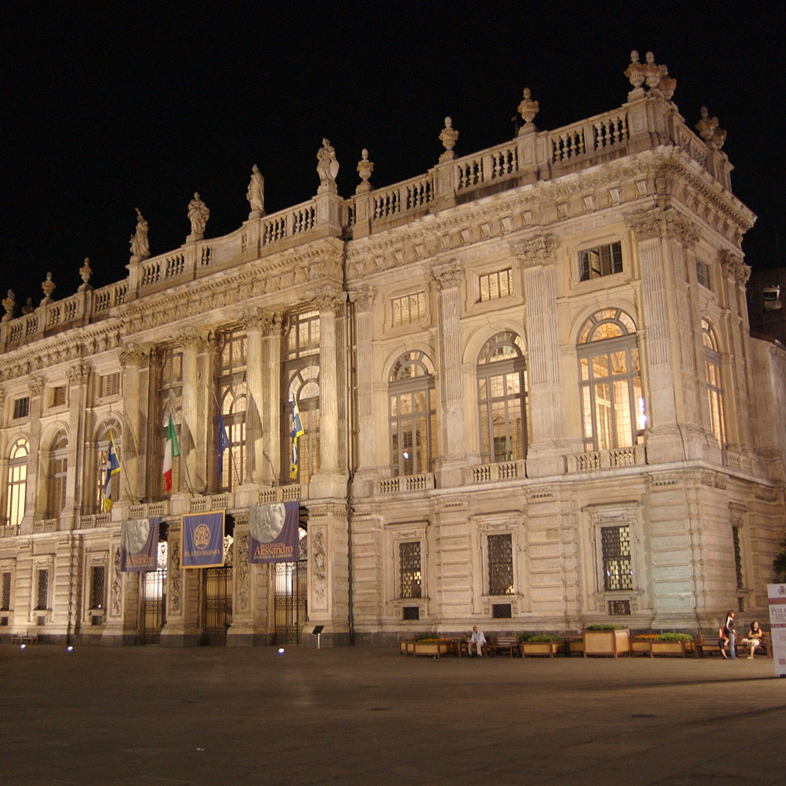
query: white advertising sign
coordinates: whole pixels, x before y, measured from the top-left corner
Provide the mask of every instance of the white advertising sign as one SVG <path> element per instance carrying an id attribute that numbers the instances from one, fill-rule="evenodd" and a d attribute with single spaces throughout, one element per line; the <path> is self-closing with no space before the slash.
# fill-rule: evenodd
<path id="1" fill-rule="evenodd" d="M 769 584 L 768 589 L 768 598 L 773 658 L 776 675 L 786 678 L 786 584 Z"/>

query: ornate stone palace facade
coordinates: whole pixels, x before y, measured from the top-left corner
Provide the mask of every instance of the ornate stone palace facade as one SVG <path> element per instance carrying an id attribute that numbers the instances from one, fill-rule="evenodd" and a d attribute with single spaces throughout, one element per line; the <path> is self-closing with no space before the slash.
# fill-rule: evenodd
<path id="1" fill-rule="evenodd" d="M 537 104 L 527 90 L 519 108 L 524 121 L 515 139 L 462 158 L 454 153 L 458 133 L 448 118 L 440 138 L 446 150 L 429 172 L 385 188 L 371 187 L 372 163 L 364 150 L 355 196 L 345 199 L 336 192 L 336 155 L 326 139 L 318 155 L 320 184 L 313 200 L 268 216 L 264 211 L 261 173 L 255 168 L 249 188 L 250 218 L 227 237 L 203 237 L 209 212 L 197 194 L 189 206 L 192 231 L 182 248 L 150 257 L 146 222 L 139 212 L 127 280 L 92 290 L 88 263 L 78 293 L 55 302 L 47 279 L 44 301 L 18 315 L 10 292 L 0 333 L 0 634 L 136 642 L 195 643 L 214 634 L 232 644 L 267 643 L 292 634 L 309 643 L 313 626 L 323 625 L 322 644 L 391 642 L 401 635 L 427 631 L 567 631 L 595 622 L 624 622 L 635 628 L 689 629 L 714 623 L 729 606 L 762 617 L 777 544 L 784 538 L 785 352 L 749 336 L 741 239 L 756 218 L 732 193 L 723 133 L 705 111 L 694 133 L 671 101 L 675 83 L 651 57 L 639 64 L 637 55 L 626 73 L 634 87 L 622 107 L 550 132 L 536 129 Z M 248 512 L 254 504 L 300 500 L 305 560 L 299 565 L 248 565 Z M 227 567 L 210 571 L 180 568 L 181 515 L 212 509 L 228 512 Z M 119 572 L 120 522 L 145 517 L 161 518 L 161 570 L 147 574 Z M 171 493 L 164 490 L 162 459 L 170 414 L 180 436 Z M 123 466 L 113 481 L 111 512 L 104 512 L 104 475 L 110 434 Z M 291 398 L 297 398 L 305 434 L 299 439 L 299 476 L 292 480 Z M 231 444 L 217 473 L 218 408 Z"/>

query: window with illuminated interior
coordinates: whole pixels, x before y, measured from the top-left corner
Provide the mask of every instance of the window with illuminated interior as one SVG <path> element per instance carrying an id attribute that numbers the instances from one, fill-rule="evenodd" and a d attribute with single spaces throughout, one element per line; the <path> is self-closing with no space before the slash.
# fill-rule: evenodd
<path id="1" fill-rule="evenodd" d="M 643 442 L 643 434 L 647 421 L 646 407 L 642 392 L 639 355 L 635 324 L 629 315 L 621 309 L 612 308 L 599 311 L 586 320 L 579 333 L 578 352 L 583 439 L 585 451 L 591 451 L 627 447 Z"/>
<path id="2" fill-rule="evenodd" d="M 19 438 L 12 447 L 9 456 L 6 492 L 6 524 L 15 526 L 20 524 L 24 515 L 27 484 L 27 478 L 29 454 L 29 443 L 26 438 Z"/>
<path id="3" fill-rule="evenodd" d="M 68 440 L 65 431 L 61 431 L 53 438 L 49 461 L 48 496 L 47 514 L 49 519 L 58 517 L 61 511 L 65 508 L 66 502 L 68 459 Z"/>
<path id="4" fill-rule="evenodd" d="M 237 328 L 226 332 L 220 336 L 218 350 L 218 401 L 229 446 L 223 451 L 221 473 L 218 479 L 218 486 L 221 491 L 233 491 L 242 483 L 246 473 L 246 431 L 247 385 L 246 377 L 247 363 L 247 337 L 244 329 Z M 214 432 L 217 440 L 218 429 Z"/>
<path id="5" fill-rule="evenodd" d="M 436 452 L 436 399 L 433 362 L 423 351 L 413 351 L 402 354 L 394 364 L 389 379 L 389 422 L 391 469 L 394 476 L 404 476 L 433 471 Z"/>
<path id="6" fill-rule="evenodd" d="M 702 338 L 704 350 L 704 371 L 707 399 L 709 411 L 709 427 L 720 447 L 724 448 L 726 443 L 725 420 L 721 370 L 721 359 L 717 337 L 714 329 L 708 320 L 702 318 Z"/>

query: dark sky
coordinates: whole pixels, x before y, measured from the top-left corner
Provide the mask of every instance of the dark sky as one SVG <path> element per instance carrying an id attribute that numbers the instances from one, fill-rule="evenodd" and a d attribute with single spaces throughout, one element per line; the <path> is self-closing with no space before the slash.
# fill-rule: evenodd
<path id="1" fill-rule="evenodd" d="M 268 214 L 311 198 L 317 191 L 316 152 L 324 135 L 333 142 L 340 164 L 339 193 L 354 194 L 361 148 L 367 147 L 376 168 L 371 182 L 379 187 L 425 172 L 443 151 L 438 136 L 448 113 L 460 133 L 456 153 L 465 155 L 514 137 L 512 117 L 526 85 L 540 103 L 539 129 L 552 129 L 622 105 L 631 86 L 623 75 L 631 49 L 650 50 L 678 81 L 674 101 L 692 128 L 704 104 L 728 132 L 725 151 L 736 168 L 732 175 L 735 192 L 760 218 L 743 245 L 753 268 L 775 264 L 778 232 L 786 254 L 786 201 L 778 188 L 786 175 L 785 71 L 782 26 L 768 11 L 781 7 L 775 3 L 738 3 L 736 12 L 720 10 L 732 4 L 514 2 L 414 2 L 245 2 L 239 12 L 224 3 L 12 2 L 0 9 L 0 56 L 3 111 L 0 117 L 0 292 L 13 287 L 19 304 L 31 295 L 38 304 L 45 273 L 52 270 L 58 299 L 76 292 L 83 257 L 90 256 L 96 287 L 124 278 L 137 206 L 149 222 L 153 255 L 181 246 L 189 232 L 186 205 L 196 189 L 212 211 L 205 235 L 215 237 L 236 229 L 249 214 L 245 194 L 252 164 L 257 163 L 266 179 L 266 207 Z"/>

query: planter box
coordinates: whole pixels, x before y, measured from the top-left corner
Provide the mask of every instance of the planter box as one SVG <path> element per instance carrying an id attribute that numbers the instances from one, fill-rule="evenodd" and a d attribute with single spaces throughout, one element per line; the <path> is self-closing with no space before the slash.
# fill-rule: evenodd
<path id="1" fill-rule="evenodd" d="M 584 657 L 593 656 L 603 656 L 616 658 L 620 655 L 630 655 L 630 646 L 629 629 L 621 630 L 585 630 L 584 635 Z"/>
<path id="2" fill-rule="evenodd" d="M 648 654 L 651 658 L 657 655 L 685 657 L 689 653 L 698 655 L 693 641 L 679 641 L 635 640 L 631 642 L 630 648 L 631 654 Z"/>
<path id="3" fill-rule="evenodd" d="M 437 658 L 447 655 L 457 655 L 455 642 L 447 640 L 435 642 L 425 642 L 417 641 L 413 642 L 414 646 L 414 650 L 413 654 L 416 656 L 425 656 Z"/>
<path id="4" fill-rule="evenodd" d="M 520 644 L 522 657 L 532 656 L 553 657 L 558 654 L 564 654 L 566 651 L 566 645 L 564 641 L 539 642 L 523 641 Z"/>

